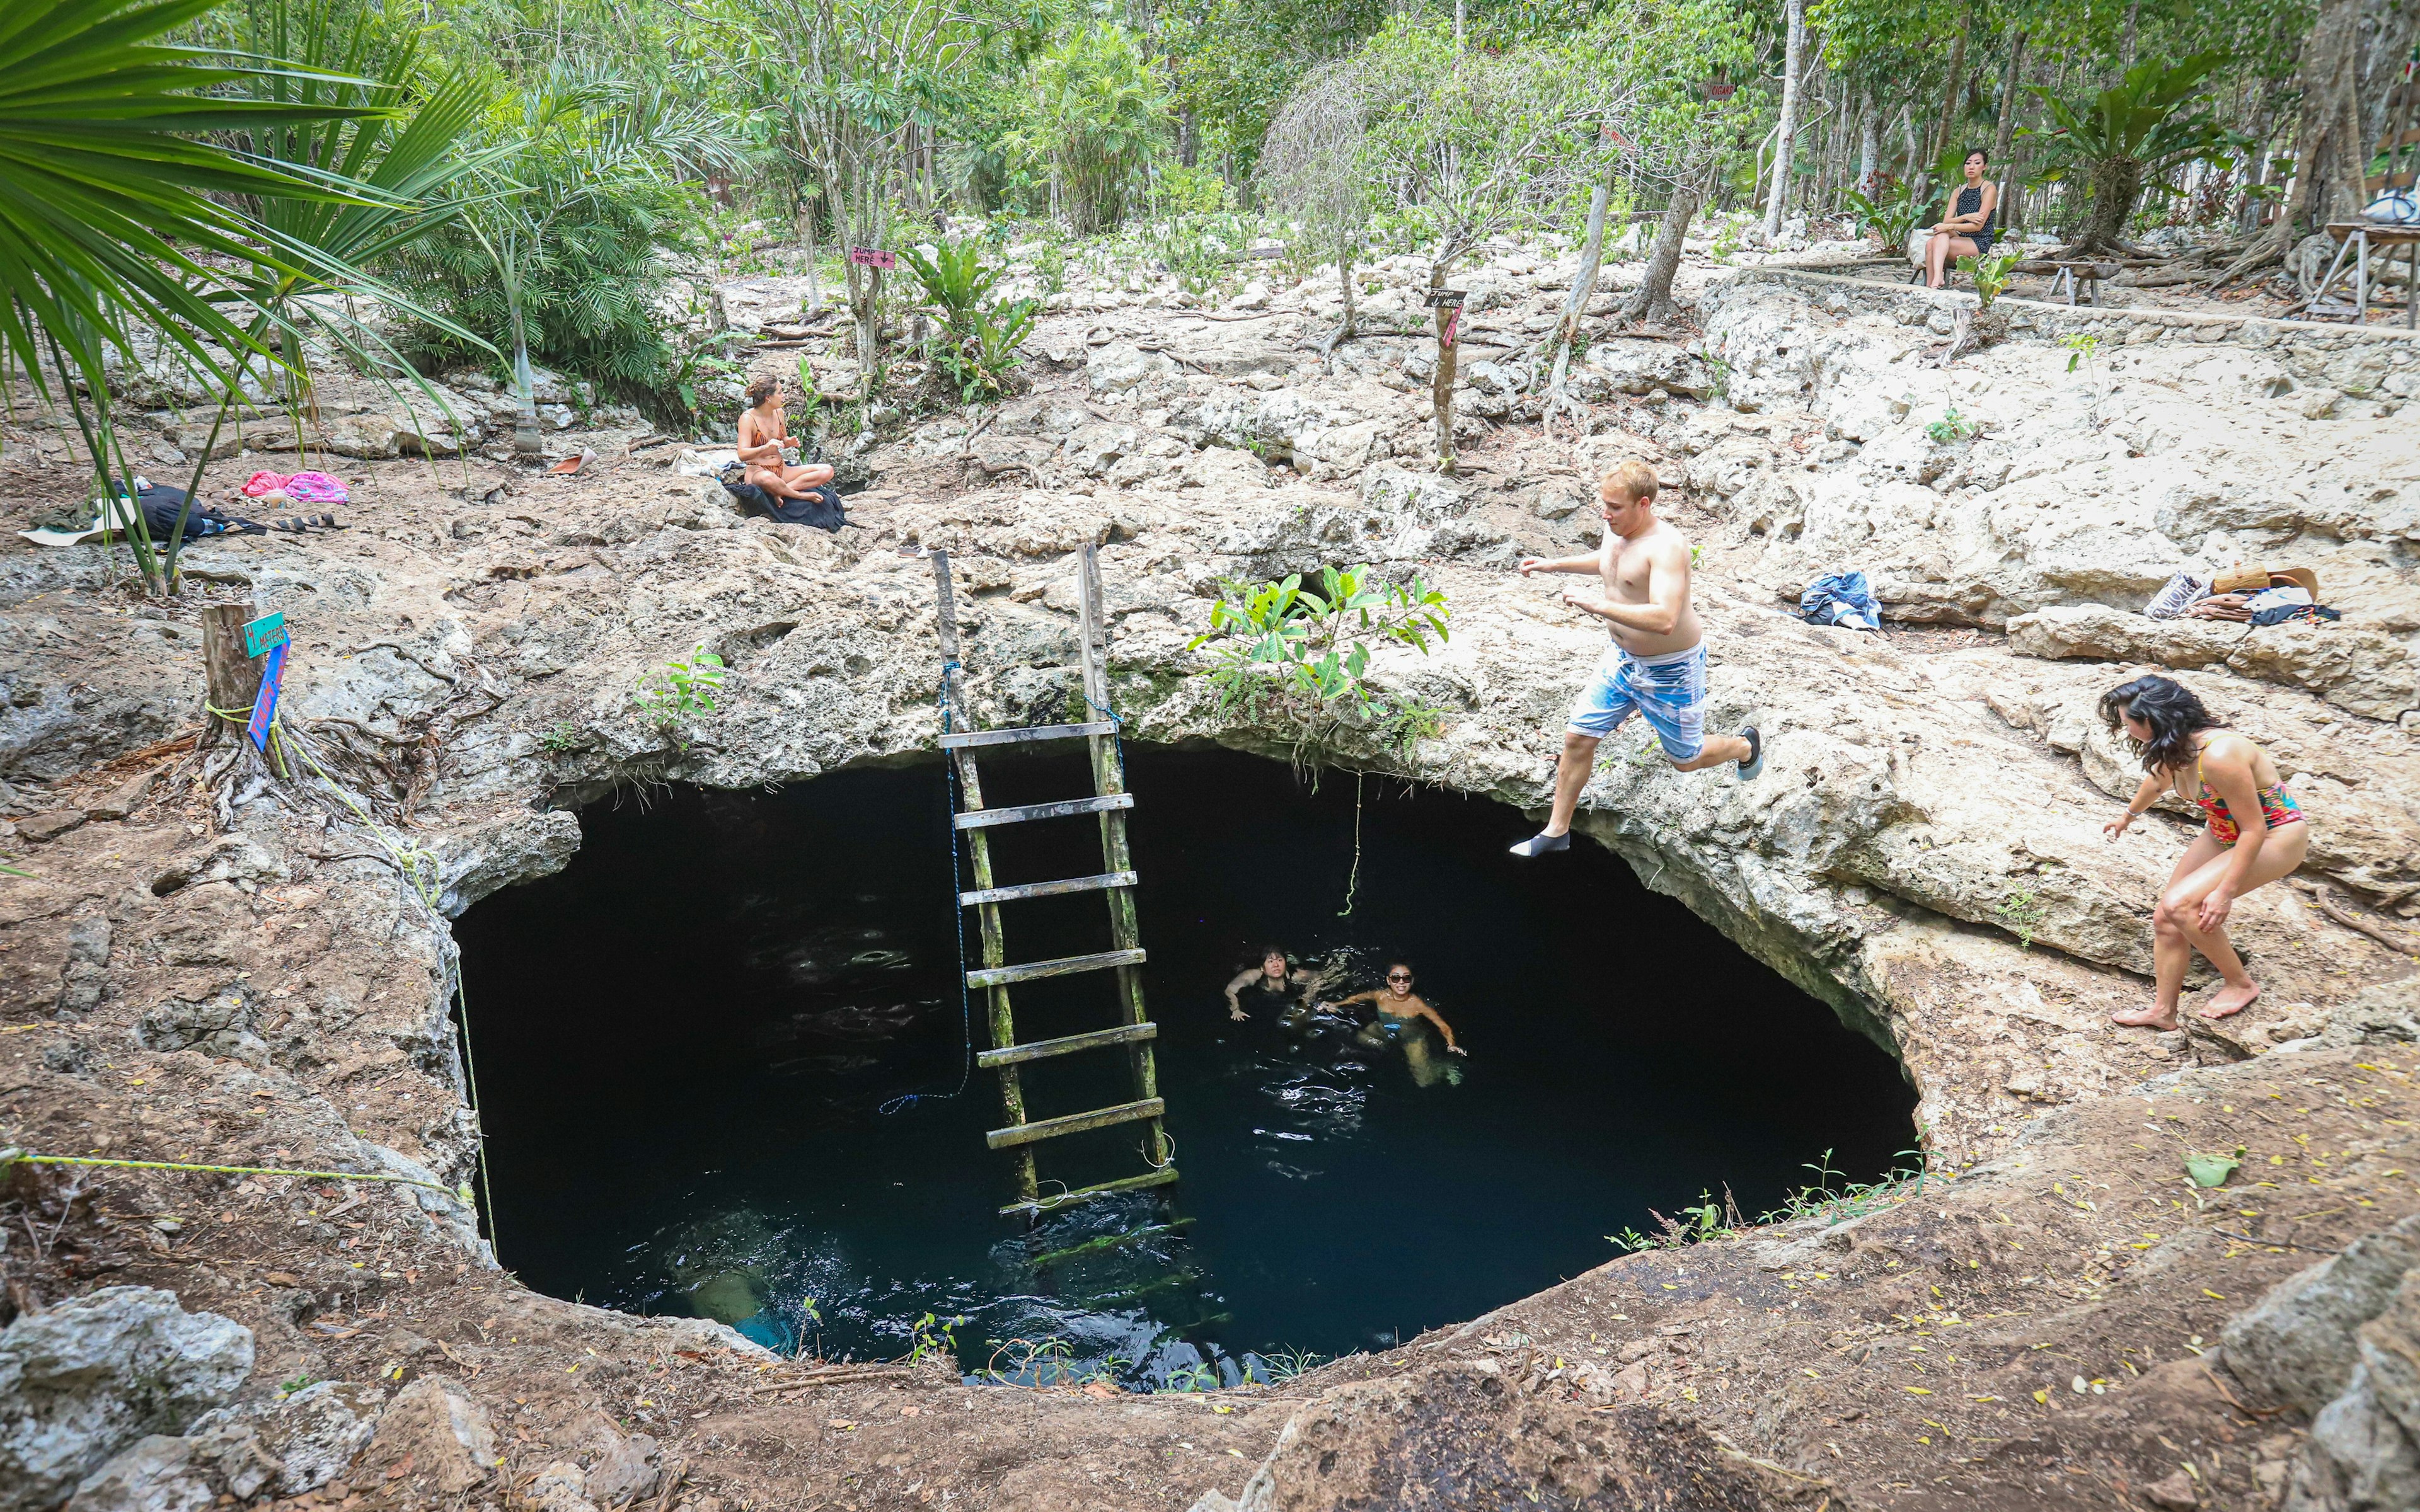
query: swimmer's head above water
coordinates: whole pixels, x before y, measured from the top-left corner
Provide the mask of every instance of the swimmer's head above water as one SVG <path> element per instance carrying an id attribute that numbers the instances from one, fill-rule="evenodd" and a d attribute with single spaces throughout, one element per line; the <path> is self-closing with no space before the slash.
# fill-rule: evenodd
<path id="1" fill-rule="evenodd" d="M 1262 970 L 1264 975 L 1274 980 L 1281 980 L 1288 976 L 1291 968 L 1290 959 L 1282 949 L 1274 945 L 1265 946 L 1262 954 Z"/>

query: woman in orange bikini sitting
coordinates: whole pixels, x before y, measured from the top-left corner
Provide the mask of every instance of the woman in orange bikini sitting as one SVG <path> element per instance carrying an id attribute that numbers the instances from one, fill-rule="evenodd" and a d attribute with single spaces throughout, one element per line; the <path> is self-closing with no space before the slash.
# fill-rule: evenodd
<path id="1" fill-rule="evenodd" d="M 2209 824 L 2179 861 L 2153 910 L 2156 998 L 2152 1008 L 2112 1016 L 2121 1026 L 2174 1029 L 2182 981 L 2193 952 L 2197 950 L 2219 971 L 2225 984 L 2199 1011 L 2207 1019 L 2226 1018 L 2248 1007 L 2260 993 L 2224 932 L 2233 901 L 2296 870 L 2307 856 L 2310 830 L 2293 799 L 2285 793 L 2275 762 L 2248 738 L 2226 731 L 2192 691 L 2169 678 L 2147 674 L 2115 688 L 2100 701 L 2103 717 L 2123 730 L 2141 752 L 2148 774 L 2122 816 L 2103 827 L 2115 841 L 2168 789 L 2203 810 Z"/>

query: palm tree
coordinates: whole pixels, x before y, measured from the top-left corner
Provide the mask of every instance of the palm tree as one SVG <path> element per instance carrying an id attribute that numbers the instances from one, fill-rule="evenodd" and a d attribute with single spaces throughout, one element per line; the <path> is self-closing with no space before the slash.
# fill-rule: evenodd
<path id="1" fill-rule="evenodd" d="M 2208 112 L 2186 113 L 2207 77 L 2227 60 L 2222 53 L 2202 53 L 2169 65 L 2149 60 L 2127 70 L 2118 84 L 2076 105 L 2057 99 L 2042 86 L 2028 86 L 2043 100 L 2054 124 L 2045 136 L 2057 160 L 2036 181 L 2056 181 L 2080 165 L 2089 174 L 2091 206 L 2083 231 L 2064 255 L 2135 254 L 2123 239 L 2124 228 L 2138 201 L 2145 178 L 2180 163 L 2223 151 L 2233 139 Z"/>
<path id="2" fill-rule="evenodd" d="M 177 352 L 225 391 L 238 387 L 230 356 L 284 365 L 256 306 L 207 262 L 218 258 L 263 276 L 305 277 L 317 262 L 311 250 L 239 204 L 345 203 L 359 197 L 344 179 L 304 176 L 283 162 L 248 158 L 209 135 L 381 116 L 380 104 L 279 98 L 253 91 L 280 77 L 300 81 L 302 72 L 280 63 L 239 59 L 160 39 L 207 14 L 220 0 L 11 0 L 0 36 L 0 359 L 24 374 L 41 402 L 63 396 L 74 417 L 102 497 L 128 470 L 114 423 L 106 368 L 113 355 L 141 363 L 154 342 Z M 138 517 L 132 533 L 141 572 L 155 592 L 174 585 L 174 561 L 156 562 Z"/>

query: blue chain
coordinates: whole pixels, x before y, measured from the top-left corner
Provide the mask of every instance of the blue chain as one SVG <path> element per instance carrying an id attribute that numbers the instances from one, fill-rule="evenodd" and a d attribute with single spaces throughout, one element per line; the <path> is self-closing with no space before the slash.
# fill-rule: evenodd
<path id="1" fill-rule="evenodd" d="M 879 1104 L 878 1113 L 889 1115 L 925 1100 L 953 1100 L 965 1090 L 972 1065 L 970 1002 L 966 981 L 966 945 L 964 935 L 964 907 L 957 903 L 961 881 L 958 836 L 954 819 L 957 810 L 958 778 L 954 762 L 945 756 L 945 767 L 953 822 L 950 827 L 952 858 L 952 894 L 958 959 L 957 981 L 961 1000 L 962 1030 L 961 1079 L 956 1088 L 946 1094 L 906 1093 Z M 948 698 L 949 675 L 962 669 L 960 661 L 946 662 L 937 695 L 937 706 L 943 733 L 951 733 L 953 720 Z"/>

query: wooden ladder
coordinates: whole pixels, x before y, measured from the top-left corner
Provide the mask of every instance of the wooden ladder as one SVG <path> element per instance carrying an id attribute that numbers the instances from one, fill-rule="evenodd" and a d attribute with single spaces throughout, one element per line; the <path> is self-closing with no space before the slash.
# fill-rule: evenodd
<path id="1" fill-rule="evenodd" d="M 1133 897 L 1136 884 L 1125 825 L 1134 800 L 1122 784 L 1114 717 L 1069 724 L 975 731 L 969 717 L 960 676 L 961 651 L 948 553 L 930 552 L 936 579 L 949 728 L 939 744 L 955 763 L 964 804 L 952 822 L 967 838 L 975 887 L 958 894 L 958 905 L 979 909 L 983 965 L 965 974 L 966 987 L 987 991 L 992 1048 L 978 1055 L 977 1064 L 999 1072 L 1006 1126 L 985 1134 L 988 1148 L 1014 1149 L 1018 1200 L 1000 1208 L 1001 1214 L 1038 1214 L 1100 1196 L 1159 1186 L 1177 1180 L 1156 1087 L 1153 1042 L 1157 1027 L 1146 1018 L 1140 968 L 1144 961 Z M 986 833 L 997 826 L 1089 813 L 1099 816 L 1104 870 L 1094 876 L 1001 887 L 994 884 Z M 980 748 L 1077 738 L 1088 741 L 1095 795 L 1089 797 L 1000 808 L 985 808 L 974 753 Z M 1016 964 L 1006 964 L 1000 904 L 1016 900 L 1096 890 L 1106 893 L 1112 949 L 1104 952 Z M 1008 987 L 1016 982 L 1106 969 L 1114 971 L 1122 1022 L 1110 1028 L 1037 1041 L 1018 1042 Z M 1029 1120 L 1019 1078 L 1022 1065 L 1053 1057 L 1123 1046 L 1133 1078 L 1134 1100 L 1111 1107 Z M 1061 1135 L 1131 1122 L 1146 1123 L 1145 1173 L 1042 1196 L 1038 1189 L 1033 1145 Z M 1086 545 L 1079 555 L 1081 686 L 1092 711 L 1105 715 L 1109 706 L 1097 548 Z"/>

